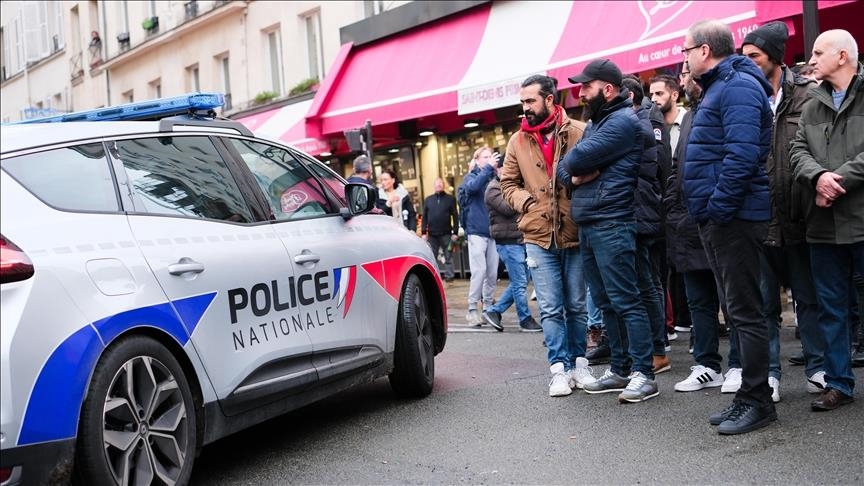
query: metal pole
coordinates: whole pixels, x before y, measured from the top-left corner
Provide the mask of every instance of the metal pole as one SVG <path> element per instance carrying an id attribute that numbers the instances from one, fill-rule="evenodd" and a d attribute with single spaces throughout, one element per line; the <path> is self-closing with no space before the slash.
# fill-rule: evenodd
<path id="1" fill-rule="evenodd" d="M 366 143 L 366 155 L 368 156 L 370 163 L 374 160 L 373 158 L 373 154 L 372 125 L 371 120 L 367 119 L 365 122 L 365 132 L 367 136 Z"/>
<path id="2" fill-rule="evenodd" d="M 805 62 L 808 62 L 812 54 L 814 43 L 820 32 L 819 31 L 818 5 L 816 0 L 802 0 L 803 6 L 803 18 L 804 40 L 804 56 Z"/>

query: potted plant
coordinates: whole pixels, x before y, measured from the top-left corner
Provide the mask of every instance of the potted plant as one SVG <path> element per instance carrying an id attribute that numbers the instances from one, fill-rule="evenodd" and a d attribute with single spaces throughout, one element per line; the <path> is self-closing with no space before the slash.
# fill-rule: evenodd
<path id="1" fill-rule="evenodd" d="M 253 100 L 256 105 L 264 104 L 272 100 L 278 96 L 278 93 L 271 91 L 262 91 L 255 96 Z"/>
<path id="2" fill-rule="evenodd" d="M 289 96 L 293 96 L 311 91 L 317 89 L 319 81 L 317 77 L 312 77 L 301 81 L 289 90 Z"/>
<path id="3" fill-rule="evenodd" d="M 141 24 L 143 29 L 148 31 L 152 31 L 158 29 L 159 21 L 157 16 L 152 16 L 154 17 L 149 17 L 144 19 Z"/>

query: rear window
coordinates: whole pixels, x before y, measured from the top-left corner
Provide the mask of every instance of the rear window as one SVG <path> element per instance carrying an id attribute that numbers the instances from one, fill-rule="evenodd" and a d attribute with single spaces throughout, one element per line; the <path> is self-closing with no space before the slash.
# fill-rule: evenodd
<path id="1" fill-rule="evenodd" d="M 58 209 L 77 211 L 115 212 L 119 210 L 119 204 L 108 162 L 102 143 L 91 143 L 8 158 L 2 161 L 2 168 L 42 201 Z"/>

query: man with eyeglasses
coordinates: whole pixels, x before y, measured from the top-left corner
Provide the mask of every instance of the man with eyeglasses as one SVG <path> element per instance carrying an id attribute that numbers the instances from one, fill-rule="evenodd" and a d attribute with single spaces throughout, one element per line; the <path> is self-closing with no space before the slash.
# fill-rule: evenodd
<path id="1" fill-rule="evenodd" d="M 585 115 L 590 121 L 581 140 L 566 154 L 557 168 L 558 180 L 571 188 L 571 216 L 579 226 L 585 277 L 595 303 L 601 310 L 609 339 L 611 353 L 610 368 L 600 379 L 583 387 L 588 394 L 619 392 L 618 401 L 636 403 L 647 400 L 659 394 L 653 371 L 653 344 L 650 324 L 637 286 L 635 193 L 643 150 L 643 135 L 627 89 L 622 87 L 621 70 L 607 58 L 589 62 L 582 73 L 569 79 L 573 84 L 581 84 L 580 97 L 585 105 Z"/>
<path id="2" fill-rule="evenodd" d="M 762 308 L 760 260 L 771 214 L 768 181 L 764 166 L 770 149 L 773 114 L 767 97 L 773 93 L 773 88 L 756 65 L 744 56 L 736 55 L 733 34 L 726 25 L 716 20 L 695 22 L 687 31 L 683 52 L 692 76 L 697 79 L 704 92 L 699 108 L 694 116 L 685 161 L 682 167 L 684 193 L 689 214 L 696 220 L 711 268 L 714 274 L 721 303 L 726 308 L 732 333 L 737 337 L 742 371 L 742 382 L 731 405 L 710 417 L 709 422 L 717 426 L 719 434 L 741 434 L 766 426 L 777 418 L 768 381 L 769 335 L 767 323 L 762 316 Z"/>

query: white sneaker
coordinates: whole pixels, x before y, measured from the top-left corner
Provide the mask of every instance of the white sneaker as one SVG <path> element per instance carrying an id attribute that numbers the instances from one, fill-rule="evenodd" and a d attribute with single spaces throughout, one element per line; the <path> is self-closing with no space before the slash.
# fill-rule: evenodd
<path id="1" fill-rule="evenodd" d="M 723 378 L 721 374 L 716 372 L 713 369 L 700 365 L 690 367 L 692 373 L 684 380 L 675 384 L 674 389 L 681 392 L 687 392 L 700 390 L 707 387 L 717 387 L 723 385 Z"/>
<path id="2" fill-rule="evenodd" d="M 552 365 L 550 369 L 552 376 L 549 386 L 549 396 L 551 397 L 566 396 L 571 394 L 572 390 L 570 386 L 570 374 L 564 370 L 564 364 L 559 362 Z"/>
<path id="3" fill-rule="evenodd" d="M 587 359 L 583 357 L 577 357 L 575 363 L 575 367 L 569 371 L 571 376 L 570 382 L 571 388 L 583 389 L 586 384 L 594 383 L 598 380 L 593 376 L 593 371 Z"/>
<path id="4" fill-rule="evenodd" d="M 825 371 L 820 371 L 808 378 L 807 389 L 808 393 L 816 394 L 820 393 L 824 390 L 826 386 L 825 375 Z"/>
<path id="5" fill-rule="evenodd" d="M 736 393 L 740 387 L 742 382 L 741 376 L 742 370 L 741 368 L 731 368 L 727 370 L 725 375 L 725 379 L 722 385 L 721 390 L 722 393 Z"/>
<path id="6" fill-rule="evenodd" d="M 673 341 L 678 339 L 678 337 L 677 333 L 673 331 L 674 332 L 667 332 L 667 337 L 668 341 Z"/>
<path id="7" fill-rule="evenodd" d="M 768 382 L 772 390 L 772 401 L 777 404 L 780 400 L 780 395 L 779 390 L 780 386 L 780 382 L 778 378 L 769 375 Z"/>
<path id="8" fill-rule="evenodd" d="M 475 308 L 468 311 L 466 316 L 467 324 L 472 327 L 480 327 L 482 324 L 482 319 L 479 312 Z"/>

